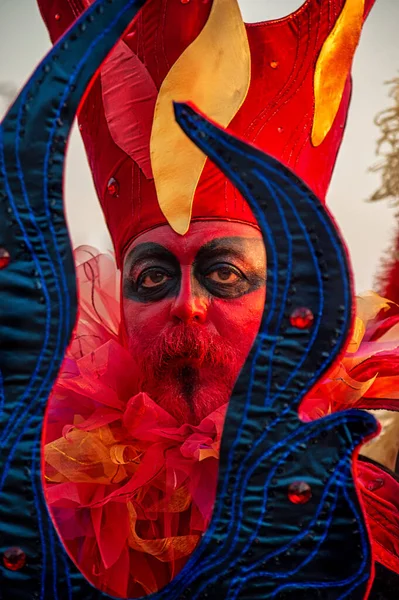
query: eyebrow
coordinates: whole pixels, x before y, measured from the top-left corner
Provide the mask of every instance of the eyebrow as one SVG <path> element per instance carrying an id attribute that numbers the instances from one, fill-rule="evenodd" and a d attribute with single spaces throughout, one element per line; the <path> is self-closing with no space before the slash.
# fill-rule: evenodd
<path id="1" fill-rule="evenodd" d="M 225 238 L 220 238 L 212 240 L 200 248 L 196 257 L 196 261 L 199 261 L 219 256 L 222 254 L 233 256 L 242 260 L 245 260 L 246 256 L 246 250 L 243 243 L 250 241 L 257 244 L 263 244 L 263 240 L 256 238 L 227 237 Z"/>
<path id="2" fill-rule="evenodd" d="M 195 262 L 220 256 L 222 254 L 231 256 L 245 261 L 246 255 L 245 249 L 243 246 L 244 242 L 250 241 L 259 245 L 264 241 L 257 238 L 244 238 L 236 236 L 237 237 L 231 237 L 217 238 L 210 241 L 205 244 L 199 249 L 195 259 Z M 172 261 L 176 261 L 177 257 L 163 245 L 153 242 L 145 242 L 140 244 L 131 250 L 127 258 L 126 265 L 128 269 L 140 262 L 145 260 L 160 259 Z"/>
<path id="3" fill-rule="evenodd" d="M 153 242 L 147 242 L 140 244 L 131 250 L 126 261 L 129 269 L 132 265 L 137 263 L 141 261 L 155 258 L 164 259 L 169 259 L 176 260 L 176 257 L 168 249 L 161 245 Z"/>

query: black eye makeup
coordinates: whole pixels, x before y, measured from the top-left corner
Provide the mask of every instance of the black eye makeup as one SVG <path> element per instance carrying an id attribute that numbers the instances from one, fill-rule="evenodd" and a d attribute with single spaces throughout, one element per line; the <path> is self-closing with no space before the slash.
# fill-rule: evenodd
<path id="1" fill-rule="evenodd" d="M 265 268 L 264 261 L 259 253 L 264 251 L 260 240 L 253 240 L 242 238 L 221 238 L 212 241 L 201 247 L 196 256 L 192 267 L 193 287 L 195 294 L 200 295 L 204 293 L 222 299 L 236 299 L 265 285 Z M 133 249 L 126 260 L 123 287 L 124 297 L 140 302 L 146 303 L 159 301 L 178 294 L 181 282 L 181 270 L 179 262 L 175 255 L 161 245 L 154 243 L 144 243 Z"/>
<path id="2" fill-rule="evenodd" d="M 137 289 L 148 290 L 157 288 L 163 285 L 173 277 L 168 272 L 158 267 L 151 267 L 146 269 L 142 272 L 138 278 L 137 283 Z"/>
<path id="3" fill-rule="evenodd" d="M 248 292 L 251 286 L 249 280 L 243 272 L 233 264 L 226 262 L 218 262 L 208 267 L 202 272 L 201 265 L 198 265 L 198 277 L 208 292 L 217 297 L 224 298 L 236 298 Z"/>
<path id="4" fill-rule="evenodd" d="M 123 285 L 123 293 L 124 297 L 141 302 L 153 302 L 161 300 L 168 296 L 176 294 L 180 284 L 180 268 L 177 260 L 174 255 L 162 246 L 154 243 L 145 243 L 134 248 L 128 257 L 125 267 L 125 273 L 127 270 L 128 276 L 125 275 Z"/>
<path id="5" fill-rule="evenodd" d="M 224 299 L 234 299 L 251 292 L 265 285 L 266 278 L 264 261 L 259 258 L 260 252 L 264 252 L 261 241 L 241 238 L 225 238 L 212 241 L 202 247 L 198 253 L 195 262 L 195 272 L 197 278 L 211 295 Z"/>

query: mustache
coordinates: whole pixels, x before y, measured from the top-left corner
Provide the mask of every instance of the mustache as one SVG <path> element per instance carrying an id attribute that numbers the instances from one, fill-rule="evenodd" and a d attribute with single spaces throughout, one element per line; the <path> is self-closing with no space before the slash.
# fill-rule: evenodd
<path id="1" fill-rule="evenodd" d="M 173 364 L 194 363 L 196 367 L 206 366 L 217 367 L 226 367 L 236 360 L 238 351 L 218 334 L 210 331 L 202 325 L 192 325 L 180 324 L 172 327 L 160 333 L 156 339 L 151 341 L 151 345 L 145 353 L 145 361 L 150 363 L 156 371 L 162 371 L 166 368 L 173 367 Z"/>

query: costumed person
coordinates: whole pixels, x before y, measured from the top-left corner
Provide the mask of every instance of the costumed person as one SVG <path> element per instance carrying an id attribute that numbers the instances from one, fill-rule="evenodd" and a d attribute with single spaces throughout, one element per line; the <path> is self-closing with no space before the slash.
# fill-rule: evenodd
<path id="1" fill-rule="evenodd" d="M 155 592 L 168 584 L 183 567 L 209 525 L 215 496 L 220 442 L 229 396 L 259 329 L 266 290 L 266 257 L 257 220 L 240 194 L 221 172 L 190 142 L 174 122 L 172 101 L 190 100 L 210 118 L 288 165 L 324 201 L 344 129 L 351 91 L 350 68 L 364 20 L 373 4 L 372 0 L 325 2 L 310 0 L 288 18 L 244 26 L 236 0 L 178 2 L 150 0 L 100 70 L 80 110 L 79 123 L 97 191 L 114 244 L 115 260 L 84 247 L 76 252 L 80 300 L 78 325 L 48 407 L 43 443 L 47 502 L 64 544 L 84 575 L 98 588 L 117 597 L 137 597 Z M 339 368 L 311 392 L 301 408 L 302 419 L 310 420 L 349 406 L 370 409 L 393 407 L 398 398 L 393 385 L 397 346 L 393 321 L 375 320 L 389 303 L 372 295 L 360 301 L 353 341 Z M 357 466 L 376 560 L 388 570 L 399 573 L 397 482 L 393 464 L 361 459 Z M 38 0 L 53 41 L 57 40 L 91 2 Z M 307 313 L 298 315 L 306 323 Z"/>

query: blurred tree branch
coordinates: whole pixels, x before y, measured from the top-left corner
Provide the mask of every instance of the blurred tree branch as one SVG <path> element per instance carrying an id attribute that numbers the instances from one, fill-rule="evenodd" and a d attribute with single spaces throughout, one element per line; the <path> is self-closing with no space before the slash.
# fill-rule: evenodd
<path id="1" fill-rule="evenodd" d="M 374 201 L 384 199 L 393 199 L 395 203 L 399 203 L 399 77 L 386 83 L 391 87 L 389 95 L 394 101 L 394 105 L 380 112 L 376 117 L 375 122 L 380 129 L 381 135 L 377 143 L 377 156 L 382 159 L 370 169 L 373 172 L 381 173 L 382 183 L 369 200 Z"/>

